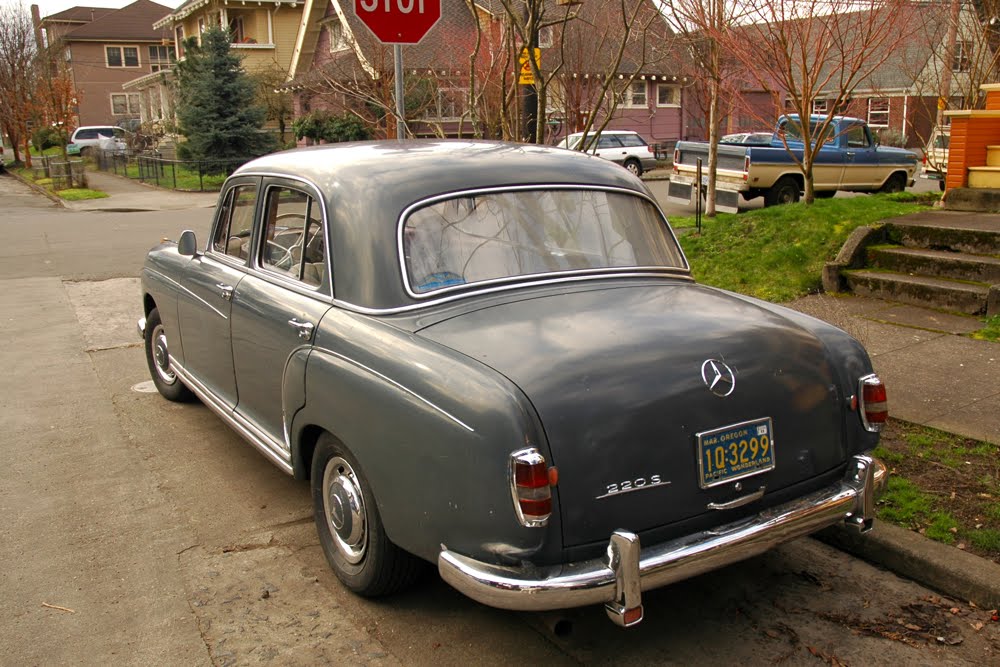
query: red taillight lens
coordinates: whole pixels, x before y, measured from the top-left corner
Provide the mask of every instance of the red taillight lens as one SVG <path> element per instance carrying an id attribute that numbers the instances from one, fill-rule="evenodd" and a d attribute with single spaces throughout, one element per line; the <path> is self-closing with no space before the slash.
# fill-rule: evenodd
<path id="1" fill-rule="evenodd" d="M 533 527 L 544 526 L 551 514 L 552 500 L 549 470 L 543 457 L 534 447 L 514 452 L 511 456 L 511 468 L 510 472 L 512 496 L 519 520 L 522 525 Z"/>
<path id="2" fill-rule="evenodd" d="M 673 168 L 673 173 L 679 173 L 678 166 L 680 159 L 680 154 L 679 150 L 675 148 L 673 155 L 673 160 L 672 164 Z"/>
<path id="3" fill-rule="evenodd" d="M 860 402 L 859 411 L 862 421 L 866 430 L 873 432 L 881 431 L 888 418 L 888 411 L 887 394 L 885 386 L 877 375 L 872 374 L 864 377 L 859 381 L 859 390 Z"/>
<path id="4" fill-rule="evenodd" d="M 743 178 L 744 181 L 748 181 L 751 159 L 749 153 L 745 157 L 744 169 Z"/>

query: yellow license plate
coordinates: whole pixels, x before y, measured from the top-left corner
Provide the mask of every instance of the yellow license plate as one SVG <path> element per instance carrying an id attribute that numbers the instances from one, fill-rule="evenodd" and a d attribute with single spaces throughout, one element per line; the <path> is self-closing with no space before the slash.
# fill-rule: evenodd
<path id="1" fill-rule="evenodd" d="M 775 467 L 774 442 L 771 418 L 768 417 L 727 426 L 696 434 L 697 444 L 699 487 L 708 488 L 768 471 Z"/>

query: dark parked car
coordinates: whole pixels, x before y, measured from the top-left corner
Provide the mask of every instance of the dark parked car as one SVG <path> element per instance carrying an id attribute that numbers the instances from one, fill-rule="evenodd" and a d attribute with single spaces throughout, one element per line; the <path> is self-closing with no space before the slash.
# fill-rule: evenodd
<path id="1" fill-rule="evenodd" d="M 538 610 L 604 603 L 612 620 L 627 627 L 642 620 L 641 592 L 758 554 L 782 542 L 838 522 L 869 530 L 886 469 L 870 455 L 886 417 L 885 391 L 860 343 L 832 326 L 772 304 L 702 286 L 693 280 L 677 240 L 644 184 L 614 164 L 565 150 L 502 143 L 427 141 L 327 146 L 275 154 L 247 163 L 227 179 L 209 240 L 200 246 L 191 231 L 151 249 L 142 273 L 144 319 L 139 321 L 152 378 L 164 397 L 177 401 L 196 395 L 283 471 L 310 482 L 320 543 L 332 568 L 348 588 L 362 595 L 387 595 L 412 581 L 421 559 L 435 563 L 445 581 L 472 598 L 500 608 Z"/>

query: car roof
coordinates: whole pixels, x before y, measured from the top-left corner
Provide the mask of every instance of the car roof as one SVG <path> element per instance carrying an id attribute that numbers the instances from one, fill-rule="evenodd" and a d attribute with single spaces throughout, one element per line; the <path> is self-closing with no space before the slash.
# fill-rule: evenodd
<path id="1" fill-rule="evenodd" d="M 642 182 L 620 166 L 597 157 L 553 147 L 500 142 L 427 139 L 429 140 L 385 141 L 325 145 L 275 153 L 248 162 L 233 173 L 233 179 L 245 176 L 274 176 L 304 180 L 316 186 L 325 198 L 331 236 L 330 243 L 334 265 L 356 266 L 362 258 L 366 268 L 337 274 L 337 298 L 370 309 L 394 308 L 412 302 L 403 289 L 397 255 L 397 227 L 401 216 L 410 206 L 437 196 L 469 190 L 539 185 L 590 186 L 627 189 L 648 197 L 650 192 Z"/>
<path id="2" fill-rule="evenodd" d="M 586 133 L 589 135 L 599 134 L 610 135 L 638 135 L 638 132 L 630 130 L 603 130 L 601 131 L 593 131 Z M 575 132 L 567 136 L 569 137 L 582 136 L 584 132 Z"/>

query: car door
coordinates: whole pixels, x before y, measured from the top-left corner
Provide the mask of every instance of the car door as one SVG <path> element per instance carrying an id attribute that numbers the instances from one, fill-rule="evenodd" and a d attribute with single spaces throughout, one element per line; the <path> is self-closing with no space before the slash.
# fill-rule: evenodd
<path id="1" fill-rule="evenodd" d="M 847 142 L 845 151 L 844 186 L 851 187 L 874 189 L 881 185 L 882 177 L 878 164 L 876 148 L 868 130 L 864 125 L 854 124 L 846 129 Z"/>
<path id="2" fill-rule="evenodd" d="M 205 252 L 192 258 L 178 306 L 179 326 L 183 349 L 183 363 L 185 368 L 220 405 L 230 409 L 237 404 L 237 389 L 234 372 L 231 332 L 231 308 L 235 290 L 246 275 L 253 239 L 253 222 L 256 214 L 260 178 L 246 177 L 231 180 L 222 196 L 214 224 L 212 238 Z"/>
<path id="3" fill-rule="evenodd" d="M 598 140 L 596 148 L 596 155 L 602 158 L 613 161 L 621 165 L 624 162 L 628 154 L 626 149 L 615 135 L 601 135 Z"/>
<path id="4" fill-rule="evenodd" d="M 314 332 L 326 311 L 331 307 L 331 286 L 324 211 L 318 191 L 312 185 L 285 179 L 272 178 L 264 180 L 263 187 L 259 240 L 252 260 L 250 274 L 237 286 L 233 301 L 233 357 L 239 398 L 235 412 L 256 427 L 287 454 L 288 448 L 283 422 L 301 405 L 288 405 L 288 396 L 302 396 L 302 391 L 284 391 L 286 383 L 302 383 L 301 364 L 288 365 L 293 358 L 309 357 Z"/>

